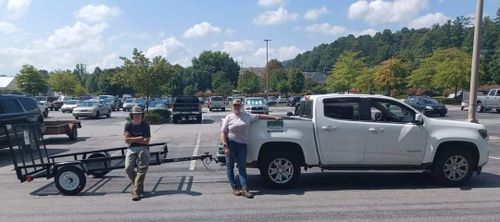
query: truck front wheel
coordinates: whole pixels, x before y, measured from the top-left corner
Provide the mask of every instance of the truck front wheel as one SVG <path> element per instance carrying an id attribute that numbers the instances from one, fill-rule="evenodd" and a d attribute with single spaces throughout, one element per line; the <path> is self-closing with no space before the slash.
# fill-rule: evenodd
<path id="1" fill-rule="evenodd" d="M 296 157 L 292 154 L 287 152 L 280 151 L 276 151 L 265 155 L 263 159 L 262 164 L 260 168 L 261 175 L 267 184 L 271 187 L 281 189 L 288 188 L 295 183 L 301 172 L 299 162 Z"/>
<path id="2" fill-rule="evenodd" d="M 437 158 L 432 172 L 435 179 L 441 184 L 448 186 L 459 186 L 463 184 L 471 178 L 473 171 L 473 165 L 474 161 L 470 153 L 465 150 L 457 149 L 459 150 L 447 150 L 444 152 Z"/>
<path id="3" fill-rule="evenodd" d="M 477 105 L 477 112 L 481 113 L 482 112 L 484 111 L 484 108 L 481 102 L 478 102 Z"/>

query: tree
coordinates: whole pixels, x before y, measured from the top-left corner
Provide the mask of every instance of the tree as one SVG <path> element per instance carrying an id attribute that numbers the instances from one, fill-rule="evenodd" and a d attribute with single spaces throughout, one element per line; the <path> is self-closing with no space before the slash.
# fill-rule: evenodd
<path id="1" fill-rule="evenodd" d="M 163 94 L 162 89 L 163 91 L 165 85 L 168 85 L 168 80 L 171 79 L 171 75 L 173 72 L 172 66 L 165 59 L 160 56 L 155 57 L 151 60 L 144 55 L 141 51 L 134 49 L 132 59 L 129 59 L 125 57 L 121 57 L 124 63 L 120 70 L 113 76 L 113 82 L 127 86 L 132 88 L 139 94 L 143 96 L 148 100 L 154 96 L 159 96 Z"/>
<path id="2" fill-rule="evenodd" d="M 287 74 L 287 78 L 288 82 L 289 90 L 294 93 L 300 93 L 304 90 L 305 78 L 304 74 L 299 70 L 297 69 L 289 69 Z"/>
<path id="3" fill-rule="evenodd" d="M 363 74 L 358 75 L 355 79 L 352 85 L 355 88 L 359 90 L 357 91 L 364 92 L 373 93 L 374 88 L 375 90 L 374 80 L 374 76 L 373 78 L 374 73 L 374 69 L 367 68 L 366 67 L 362 73 Z"/>
<path id="4" fill-rule="evenodd" d="M 338 58 L 335 64 L 332 68 L 332 70 L 330 74 L 327 78 L 326 84 L 328 89 L 332 92 L 350 92 L 353 86 L 356 77 L 363 73 L 366 67 L 366 66 L 362 60 L 357 58 L 358 53 L 351 51 L 347 50 L 342 53 Z"/>
<path id="5" fill-rule="evenodd" d="M 72 95 L 75 93 L 75 89 L 80 83 L 76 77 L 71 71 L 67 70 L 63 71 L 64 70 L 58 70 L 51 73 L 49 79 L 49 83 L 53 91 L 60 92 L 65 95 Z"/>
<path id="6" fill-rule="evenodd" d="M 434 61 L 432 57 L 428 57 L 423 60 L 422 61 L 418 68 L 413 71 L 411 75 L 407 77 L 407 82 L 409 87 L 420 88 L 426 89 L 430 91 L 432 90 L 432 81 L 434 77 L 436 74 L 436 61 Z"/>
<path id="7" fill-rule="evenodd" d="M 196 89 L 193 86 L 189 85 L 185 87 L 183 91 L 183 94 L 186 95 L 194 95 L 196 93 Z"/>
<path id="8" fill-rule="evenodd" d="M 269 86 L 270 90 L 272 90 L 282 93 L 280 94 L 285 94 L 289 92 L 289 87 L 288 82 L 287 73 L 285 69 L 275 69 L 270 72 L 269 82 Z"/>
<path id="9" fill-rule="evenodd" d="M 246 71 L 241 75 L 239 77 L 238 84 L 238 88 L 242 93 L 249 94 L 253 94 L 259 92 L 261 88 L 260 81 L 259 77 L 254 73 L 250 71 Z"/>
<path id="10" fill-rule="evenodd" d="M 212 84 L 211 86 L 213 76 L 215 73 L 220 72 L 224 73 L 223 78 L 228 80 L 232 85 L 234 87 L 236 87 L 238 79 L 240 68 L 238 64 L 230 57 L 228 53 L 224 52 L 216 51 L 217 52 L 209 51 L 203 51 L 200 55 L 192 60 L 192 70 L 195 78 L 194 79 L 199 90 L 204 91 L 208 89 L 212 89 Z"/>
<path id="11" fill-rule="evenodd" d="M 229 81 L 225 80 L 227 81 L 223 81 L 220 85 L 219 83 L 218 87 L 214 89 L 215 93 L 218 95 L 224 96 L 228 96 L 232 94 L 233 90 L 233 86 L 232 85 Z"/>
<path id="12" fill-rule="evenodd" d="M 35 95 L 39 93 L 43 93 L 47 92 L 48 86 L 46 79 L 34 66 L 30 65 L 23 65 L 18 75 L 17 76 L 16 80 L 19 87 L 22 91 L 30 95 Z"/>
<path id="13" fill-rule="evenodd" d="M 386 94 L 390 94 L 391 90 L 395 90 L 400 91 L 405 85 L 405 79 L 409 71 L 409 67 L 407 63 L 399 59 L 392 58 L 383 62 L 375 69 L 374 76 L 374 84 L 378 89 L 383 90 Z"/>
<path id="14" fill-rule="evenodd" d="M 468 86 L 469 80 L 470 71 L 471 63 L 471 58 L 468 54 L 461 50 L 457 48 L 450 48 L 448 49 L 443 49 L 435 51 L 431 57 L 431 58 L 435 64 L 436 74 L 432 81 L 432 85 L 437 88 L 442 89 L 455 88 L 455 94 L 457 93 L 459 88 L 463 88 Z"/>

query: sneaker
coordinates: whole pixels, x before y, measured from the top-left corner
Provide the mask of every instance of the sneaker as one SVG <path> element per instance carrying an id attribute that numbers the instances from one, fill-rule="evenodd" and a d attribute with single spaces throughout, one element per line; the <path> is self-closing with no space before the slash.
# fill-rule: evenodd
<path id="1" fill-rule="evenodd" d="M 233 188 L 232 191 L 233 195 L 237 196 L 241 196 L 241 191 L 239 189 L 235 188 Z"/>
<path id="2" fill-rule="evenodd" d="M 246 189 L 244 189 L 241 191 L 241 195 L 247 198 L 252 198 L 255 196 Z"/>
<path id="3" fill-rule="evenodd" d="M 137 193 L 133 193 L 132 195 L 132 199 L 133 201 L 137 201 L 141 200 L 141 195 Z"/>

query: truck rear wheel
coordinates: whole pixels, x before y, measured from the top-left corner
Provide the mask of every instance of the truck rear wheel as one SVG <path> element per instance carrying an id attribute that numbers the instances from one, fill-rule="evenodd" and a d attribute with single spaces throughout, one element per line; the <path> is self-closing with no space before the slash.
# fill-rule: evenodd
<path id="1" fill-rule="evenodd" d="M 446 150 L 437 158 L 432 171 L 433 175 L 437 182 L 446 186 L 459 186 L 463 184 L 471 178 L 473 171 L 474 164 L 473 166 L 474 161 L 470 153 L 465 150 L 461 149 L 455 150 Z"/>
<path id="2" fill-rule="evenodd" d="M 69 140 L 72 141 L 76 141 L 78 138 L 78 131 L 76 126 L 73 126 L 70 130 L 70 132 L 68 134 Z"/>
<path id="3" fill-rule="evenodd" d="M 55 183 L 56 187 L 62 194 L 67 195 L 75 195 L 81 192 L 84 188 L 86 184 L 86 178 L 84 172 L 80 169 L 74 166 L 63 166 L 57 170 L 55 177 Z"/>
<path id="4" fill-rule="evenodd" d="M 111 167 L 111 160 L 105 160 L 107 161 L 87 162 L 86 165 L 89 171 L 88 174 L 89 174 L 96 178 L 101 178 L 105 176 L 109 171 L 110 170 L 106 170 L 106 166 L 103 164 L 106 164 L 108 168 Z M 94 153 L 90 155 L 89 155 L 87 159 L 102 158 L 110 157 L 110 154 L 107 152 L 97 152 L 99 153 Z M 101 170 L 93 170 L 95 169 L 103 169 Z"/>
<path id="5" fill-rule="evenodd" d="M 281 151 L 276 151 L 265 155 L 262 161 L 262 164 L 260 168 L 261 175 L 265 182 L 271 187 L 281 189 L 288 188 L 295 183 L 301 172 L 299 162 L 296 157 L 292 154 L 287 152 Z"/>
<path id="6" fill-rule="evenodd" d="M 477 112 L 481 113 L 482 112 L 484 111 L 484 108 L 481 102 L 478 102 L 477 105 Z"/>

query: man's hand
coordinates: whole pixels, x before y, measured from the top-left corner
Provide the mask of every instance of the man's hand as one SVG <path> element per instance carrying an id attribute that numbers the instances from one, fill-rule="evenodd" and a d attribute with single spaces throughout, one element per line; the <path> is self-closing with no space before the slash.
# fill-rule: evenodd
<path id="1" fill-rule="evenodd" d="M 228 155 L 230 154 L 230 150 L 227 144 L 224 144 L 224 152 L 227 156 Z"/>

